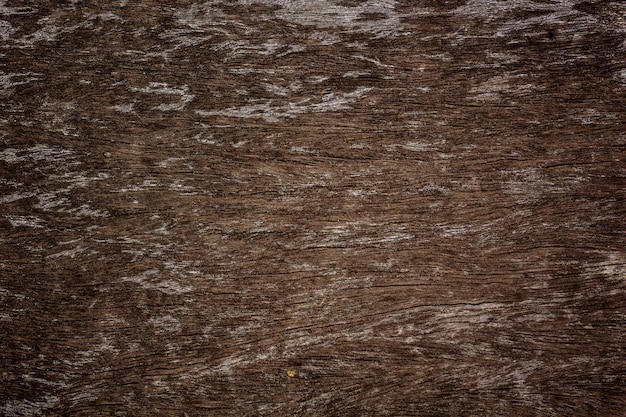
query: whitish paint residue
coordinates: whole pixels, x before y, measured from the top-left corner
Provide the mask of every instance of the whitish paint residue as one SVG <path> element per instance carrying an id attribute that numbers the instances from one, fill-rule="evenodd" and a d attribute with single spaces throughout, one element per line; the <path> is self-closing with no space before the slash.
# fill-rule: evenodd
<path id="1" fill-rule="evenodd" d="M 181 110 L 196 97 L 192 94 L 188 94 L 189 88 L 186 84 L 180 87 L 172 86 L 164 82 L 150 82 L 148 86 L 143 88 L 130 88 L 131 91 L 136 92 L 140 92 L 148 94 L 153 94 L 165 96 L 173 96 L 178 97 L 178 102 L 172 103 L 162 103 L 154 108 L 163 111 L 170 111 Z"/>
<path id="2" fill-rule="evenodd" d="M 600 263 L 602 273 L 614 281 L 626 282 L 626 254 L 621 252 L 612 252 L 607 254 L 607 259 Z"/>
<path id="3" fill-rule="evenodd" d="M 179 320 L 171 315 L 165 315 L 158 317 L 153 317 L 148 320 L 148 323 L 155 327 L 158 332 L 175 332 L 180 331 L 182 327 Z"/>
<path id="4" fill-rule="evenodd" d="M 435 183 L 429 183 L 417 189 L 418 192 L 423 193 L 437 193 L 446 194 L 451 192 L 452 191 L 448 188 Z"/>
<path id="5" fill-rule="evenodd" d="M 256 4 L 263 4 L 281 7 L 273 12 L 274 16 L 285 21 L 307 26 L 314 26 L 322 29 L 337 28 L 345 28 L 357 32 L 372 34 L 377 37 L 392 36 L 398 35 L 403 29 L 399 14 L 393 9 L 397 1 L 391 0 L 369 0 L 353 7 L 343 6 L 328 0 L 240 0 L 239 4 L 245 5 Z M 381 17 L 376 19 L 362 19 L 367 15 L 375 15 Z"/>
<path id="6" fill-rule="evenodd" d="M 615 77 L 625 88 L 626 86 L 626 69 L 623 69 L 618 71 L 615 73 Z M 626 46 L 626 42 L 625 40 L 625 44 Z"/>
<path id="7" fill-rule="evenodd" d="M 171 166 L 171 165 L 175 165 L 177 162 L 186 160 L 184 159 L 186 158 L 174 157 L 169 157 L 165 159 L 158 163 L 159 168 L 167 168 Z"/>
<path id="8" fill-rule="evenodd" d="M 262 103 L 211 111 L 199 110 L 195 111 L 198 115 L 206 117 L 215 116 L 225 116 L 239 118 L 261 118 L 268 122 L 278 122 L 282 119 L 287 118 L 293 118 L 301 114 L 309 113 L 332 112 L 351 109 L 350 104 L 354 103 L 363 97 L 368 92 L 373 88 L 365 87 L 360 87 L 351 92 L 331 93 L 321 96 L 308 98 L 295 103 L 291 103 L 275 105 L 273 100 L 267 100 Z"/>
<path id="9" fill-rule="evenodd" d="M 0 90 L 5 92 L 17 86 L 30 83 L 30 82 L 38 80 L 38 79 L 41 74 L 32 72 L 26 72 L 24 73 L 0 73 Z M 0 38 L 4 37 L 2 33 L 3 29 L 2 21 L 0 21 Z"/>
<path id="10" fill-rule="evenodd" d="M 86 248 L 82 246 L 78 246 L 73 248 L 61 251 L 47 256 L 48 259 L 54 259 L 62 257 L 68 257 L 72 259 L 74 259 L 77 255 L 82 253 L 86 251 Z"/>
<path id="11" fill-rule="evenodd" d="M 514 177 L 506 182 L 507 186 L 506 191 L 511 194 L 520 196 L 520 202 L 525 201 L 533 201 L 539 198 L 546 193 L 558 190 L 559 188 L 555 183 L 542 177 L 536 169 L 526 169 L 514 171 L 503 172 L 503 175 Z"/>
<path id="12" fill-rule="evenodd" d="M 10 23 L 6 21 L 2 20 L 0 20 L 0 40 L 5 41 L 9 39 L 14 33 L 18 31 L 18 29 L 16 28 Z"/>
<path id="13" fill-rule="evenodd" d="M 66 161 L 69 156 L 73 153 L 69 150 L 54 146 L 50 146 L 46 144 L 38 144 L 29 148 L 23 149 L 7 148 L 0 152 L 0 160 L 12 164 L 28 162 L 39 162 L 56 163 Z"/>
<path id="14" fill-rule="evenodd" d="M 507 75 L 500 75 L 493 77 L 476 87 L 471 88 L 469 91 L 470 94 L 474 94 L 471 99 L 479 101 L 496 101 L 501 99 L 502 94 L 526 94 L 532 92 L 537 88 L 534 84 L 530 83 L 521 84 L 519 81 L 527 77 L 525 74 L 520 74 L 515 76 Z"/>
<path id="15" fill-rule="evenodd" d="M 130 113 L 133 111 L 134 107 L 134 103 L 127 103 L 123 104 L 117 105 L 110 107 L 114 110 L 118 112 L 125 113 Z"/>
<path id="16" fill-rule="evenodd" d="M 482 0 L 470 0 L 461 6 L 453 10 L 452 14 L 458 15 L 466 17 L 481 18 L 498 19 L 517 10 L 533 10 L 546 12 L 544 14 L 520 20 L 516 18 L 514 24 L 521 28 L 562 19 L 566 17 L 570 21 L 576 17 L 581 18 L 586 17 L 572 7 L 579 2 L 576 0 L 562 0 L 551 2 L 537 2 L 533 0 L 506 0 L 502 1 Z M 588 18 L 587 22 L 592 24 L 596 20 L 592 18 Z M 507 29 L 512 30 L 515 28 L 506 26 Z"/>
<path id="17" fill-rule="evenodd" d="M 132 185 L 115 190 L 115 192 L 125 193 L 130 192 L 142 191 L 146 190 L 150 188 L 158 187 L 159 183 L 154 180 L 150 179 L 142 180 L 141 184 L 132 184 Z"/>
<path id="18" fill-rule="evenodd" d="M 34 192 L 29 192 L 25 193 L 14 193 L 10 194 L 0 197 L 0 204 L 5 204 L 20 200 L 22 199 L 29 198 L 36 195 L 36 193 Z"/>
<path id="19" fill-rule="evenodd" d="M 171 279 L 162 280 L 158 281 L 161 275 L 161 271 L 154 269 L 144 271 L 140 274 L 133 276 L 120 278 L 124 282 L 132 282 L 140 285 L 142 288 L 156 290 L 171 295 L 177 295 L 187 293 L 193 291 L 193 288 L 188 286 L 183 286 L 176 281 Z"/>
<path id="20" fill-rule="evenodd" d="M 44 395 L 41 401 L 31 401 L 27 399 L 17 400 L 9 400 L 0 406 L 0 414 L 8 417 L 15 416 L 40 416 L 47 415 L 49 410 L 55 407 L 59 403 L 60 399 L 58 396 L 48 395 Z"/>

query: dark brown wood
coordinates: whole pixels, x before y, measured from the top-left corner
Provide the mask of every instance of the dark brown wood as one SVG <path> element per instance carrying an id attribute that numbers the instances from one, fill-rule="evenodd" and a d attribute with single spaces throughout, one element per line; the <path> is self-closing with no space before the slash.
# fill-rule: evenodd
<path id="1" fill-rule="evenodd" d="M 620 1 L 536 0 L 401 1 L 381 0 L 106 1 L 24 2 L 8 0 L 0 5 L 0 416 L 626 416 L 626 126 L 626 3 Z"/>

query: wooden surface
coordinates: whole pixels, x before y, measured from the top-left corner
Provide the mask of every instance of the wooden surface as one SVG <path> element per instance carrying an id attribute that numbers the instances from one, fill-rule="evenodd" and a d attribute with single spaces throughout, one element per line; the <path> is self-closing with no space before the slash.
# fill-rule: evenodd
<path id="1" fill-rule="evenodd" d="M 0 4 L 0 416 L 626 416 L 626 3 L 618 1 L 541 0 L 416 0 L 63 1 L 8 2 Z"/>

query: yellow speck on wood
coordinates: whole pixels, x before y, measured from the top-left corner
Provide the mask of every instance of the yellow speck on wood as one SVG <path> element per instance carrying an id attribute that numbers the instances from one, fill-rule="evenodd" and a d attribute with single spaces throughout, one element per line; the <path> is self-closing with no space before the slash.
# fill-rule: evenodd
<path id="1" fill-rule="evenodd" d="M 291 378 L 295 377 L 296 373 L 295 370 L 288 370 L 287 372 L 287 376 Z"/>

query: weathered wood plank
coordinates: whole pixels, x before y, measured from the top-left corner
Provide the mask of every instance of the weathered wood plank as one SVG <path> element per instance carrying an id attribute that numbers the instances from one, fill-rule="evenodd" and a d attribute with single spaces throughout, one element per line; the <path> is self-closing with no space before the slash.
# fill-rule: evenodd
<path id="1" fill-rule="evenodd" d="M 622 416 L 626 407 L 626 228 L 626 4 L 617 1 L 541 0 L 373 1 L 283 0 L 102 2 L 96 1 L 0 3 L 0 414 L 10 416 L 64 415 L 217 415 Z"/>

